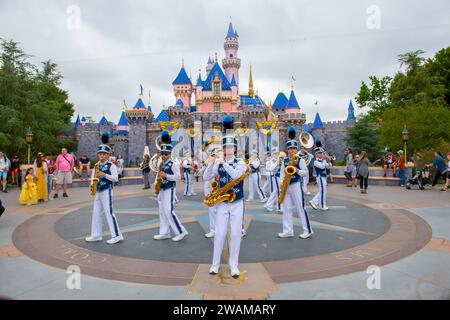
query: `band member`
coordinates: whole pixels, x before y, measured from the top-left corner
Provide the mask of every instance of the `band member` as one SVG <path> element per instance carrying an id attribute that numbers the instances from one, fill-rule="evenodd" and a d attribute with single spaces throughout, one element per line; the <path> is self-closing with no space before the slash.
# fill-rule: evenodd
<path id="1" fill-rule="evenodd" d="M 171 228 L 175 235 L 172 239 L 174 241 L 182 241 L 188 234 L 188 233 L 177 216 L 174 210 L 176 187 L 176 181 L 180 180 L 181 177 L 179 164 L 174 162 L 171 158 L 172 146 L 172 141 L 168 131 L 163 131 L 161 135 L 161 156 L 163 163 L 162 170 L 156 174 L 162 179 L 161 189 L 158 195 L 158 200 L 160 219 L 160 225 L 159 234 L 154 236 L 155 240 L 171 239 Z"/>
<path id="2" fill-rule="evenodd" d="M 279 152 L 275 152 L 274 154 L 267 159 L 266 165 L 266 169 L 268 173 L 268 179 L 270 179 L 270 195 L 267 202 L 264 206 L 268 211 L 273 211 L 275 207 L 277 211 L 281 211 L 281 207 L 278 201 L 280 190 L 279 182 L 280 176 L 280 159 Z"/>
<path id="3" fill-rule="evenodd" d="M 308 150 L 303 146 L 301 146 L 300 149 L 299 156 L 306 161 L 307 163 L 308 159 L 312 159 L 314 156 L 308 152 Z M 302 178 L 303 182 L 303 188 L 305 195 L 309 195 L 311 194 L 308 190 L 308 185 L 310 177 L 309 170 L 309 168 L 308 168 L 306 176 Z"/>
<path id="4" fill-rule="evenodd" d="M 267 199 L 263 191 L 260 183 L 261 179 L 260 170 L 260 161 L 257 156 L 256 152 L 250 157 L 249 162 L 249 164 L 252 170 L 252 172 L 249 178 L 249 195 L 247 201 L 253 201 L 254 199 L 254 191 L 256 190 L 261 202 L 265 202 L 268 200 Z"/>
<path id="5" fill-rule="evenodd" d="M 215 233 L 215 224 L 217 213 L 217 206 L 213 206 L 208 208 L 209 224 L 210 229 L 208 233 L 204 234 L 206 238 L 210 238 L 214 237 Z M 204 192 L 205 196 L 209 194 L 211 191 L 211 182 L 218 179 L 219 176 L 214 177 L 214 179 L 210 180 L 205 176 L 206 168 L 206 164 L 203 168 L 203 174 L 202 172 L 204 183 Z M 209 153 L 207 161 L 209 162 L 211 161 L 215 161 L 216 154 L 216 150 L 214 150 L 212 146 L 211 149 L 207 151 Z M 208 147 L 209 143 L 207 141 L 204 146 Z"/>
<path id="6" fill-rule="evenodd" d="M 278 237 L 283 238 L 294 237 L 292 216 L 293 214 L 293 209 L 297 209 L 302 223 L 303 233 L 299 235 L 300 238 L 305 239 L 309 238 L 313 234 L 308 215 L 305 208 L 304 195 L 304 191 L 302 185 L 302 180 L 306 175 L 307 168 L 305 160 L 299 157 L 297 162 L 293 165 L 295 168 L 295 172 L 291 177 L 290 183 L 288 187 L 282 207 L 283 213 L 283 232 L 278 234 Z M 295 138 L 296 135 L 295 128 L 291 127 L 288 130 L 288 135 L 289 139 L 286 144 L 288 156 L 283 160 L 280 170 L 281 175 L 280 179 L 282 180 L 286 177 L 285 168 L 292 162 L 292 158 L 298 153 L 299 142 Z"/>
<path id="7" fill-rule="evenodd" d="M 242 232 L 244 203 L 243 205 L 244 189 L 243 180 L 238 185 L 233 188 L 236 197 L 234 201 L 230 203 L 226 201 L 217 204 L 217 213 L 215 229 L 214 249 L 212 265 L 209 272 L 216 275 L 219 271 L 220 263 L 225 239 L 227 234 L 228 224 L 230 225 L 229 262 L 231 276 L 237 277 L 241 274 L 238 268 L 238 261 Z M 223 187 L 231 181 L 238 179 L 246 173 L 247 167 L 244 160 L 236 158 L 237 148 L 237 139 L 232 135 L 225 135 L 222 140 L 222 148 L 223 152 L 222 157 L 213 162 L 209 163 L 205 171 L 204 176 L 207 180 L 211 180 L 219 175 L 219 188 Z M 225 116 L 222 120 L 224 131 L 233 129 L 233 118 L 230 116 Z"/>
<path id="8" fill-rule="evenodd" d="M 102 136 L 102 144 L 98 146 L 97 152 L 99 159 L 98 168 L 92 171 L 91 178 L 91 187 L 95 178 L 99 179 L 97 184 L 93 210 L 91 230 L 91 235 L 85 238 L 85 242 L 93 242 L 102 241 L 103 223 L 103 214 L 105 215 L 111 234 L 111 239 L 107 240 L 107 244 L 114 244 L 124 240 L 123 239 L 113 208 L 113 184 L 118 181 L 117 167 L 113 163 L 108 160 L 111 149 L 108 145 L 109 137 L 109 132 L 104 132 Z"/>
<path id="9" fill-rule="evenodd" d="M 319 190 L 315 197 L 310 201 L 311 206 L 316 210 L 320 209 L 325 211 L 329 209 L 326 204 L 327 188 L 327 169 L 331 169 L 331 159 L 327 156 L 324 155 L 324 150 L 321 146 L 317 146 L 314 150 L 315 155 L 314 164 L 314 168 L 316 175 L 316 179 Z"/>
<path id="10" fill-rule="evenodd" d="M 193 180 L 192 182 L 193 170 L 192 163 L 190 159 L 191 158 L 186 157 L 182 162 L 183 170 L 184 171 L 185 187 L 184 195 L 187 196 L 191 196 L 196 195 L 193 190 Z"/>

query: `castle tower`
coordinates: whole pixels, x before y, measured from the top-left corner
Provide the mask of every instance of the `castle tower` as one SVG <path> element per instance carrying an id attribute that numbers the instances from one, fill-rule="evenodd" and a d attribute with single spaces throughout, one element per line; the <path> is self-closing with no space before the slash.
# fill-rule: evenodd
<path id="1" fill-rule="evenodd" d="M 183 102 L 184 106 L 190 107 L 191 105 L 191 98 L 193 90 L 193 87 L 190 79 L 188 76 L 184 67 L 184 63 L 182 63 L 182 66 L 176 78 L 172 83 L 174 90 L 174 95 L 177 100 L 179 96 Z"/>
<path id="2" fill-rule="evenodd" d="M 224 69 L 227 78 L 230 83 L 232 80 L 232 76 L 234 75 L 237 86 L 239 86 L 239 71 L 241 64 L 241 60 L 237 57 L 237 52 L 239 48 L 238 36 L 237 32 L 233 27 L 232 23 L 230 22 L 227 34 L 225 38 L 224 48 L 225 52 L 225 57 L 222 61 L 222 65 Z"/>

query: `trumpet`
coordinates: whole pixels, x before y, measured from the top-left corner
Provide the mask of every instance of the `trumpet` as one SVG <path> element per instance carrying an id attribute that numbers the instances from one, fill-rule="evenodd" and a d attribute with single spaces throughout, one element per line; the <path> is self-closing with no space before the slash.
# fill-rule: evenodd
<path id="1" fill-rule="evenodd" d="M 97 192 L 98 182 L 99 184 L 99 175 L 98 177 L 99 169 L 100 161 L 96 163 L 94 167 L 94 174 L 92 180 L 91 178 L 90 194 L 93 196 L 95 196 Z"/>

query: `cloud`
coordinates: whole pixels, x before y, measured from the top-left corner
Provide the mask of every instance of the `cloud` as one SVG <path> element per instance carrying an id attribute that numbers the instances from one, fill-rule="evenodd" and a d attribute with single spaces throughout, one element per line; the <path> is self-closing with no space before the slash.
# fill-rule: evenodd
<path id="1" fill-rule="evenodd" d="M 450 3 L 444 0 L 429 1 L 426 5 L 421 0 L 405 1 L 296 1 L 220 1 L 216 0 L 192 1 L 80 1 L 57 1 L 35 2 L 22 0 L 18 1 L 0 1 L 0 37 L 19 41 L 26 52 L 34 55 L 33 63 L 51 58 L 57 63 L 64 77 L 63 86 L 70 94 L 70 100 L 76 105 L 76 113 L 91 115 L 98 121 L 103 112 L 110 121 L 118 122 L 124 98 L 129 106 L 134 106 L 141 83 L 146 93 L 151 88 L 153 110 L 157 114 L 163 106 L 175 103 L 171 83 L 177 74 L 183 58 L 188 73 L 196 80 L 200 66 L 203 71 L 208 57 L 218 53 L 219 59 L 223 58 L 223 42 L 230 16 L 240 35 L 239 55 L 242 60 L 240 75 L 240 92 L 247 92 L 249 63 L 252 63 L 255 86 L 266 102 L 273 100 L 280 89 L 289 92 L 291 75 L 296 76 L 295 92 L 308 120 L 312 121 L 316 111 L 320 111 L 323 120 L 337 120 L 345 118 L 349 99 L 356 96 L 361 82 L 371 75 L 393 75 L 398 71 L 397 54 L 422 48 L 430 56 L 443 47 L 448 46 L 448 32 L 450 27 L 447 21 Z M 367 29 L 367 8 L 375 3 L 380 8 L 381 30 Z M 69 30 L 66 24 L 71 15 L 66 11 L 71 4 L 80 7 L 81 29 Z M 313 105 L 318 99 L 319 107 Z"/>

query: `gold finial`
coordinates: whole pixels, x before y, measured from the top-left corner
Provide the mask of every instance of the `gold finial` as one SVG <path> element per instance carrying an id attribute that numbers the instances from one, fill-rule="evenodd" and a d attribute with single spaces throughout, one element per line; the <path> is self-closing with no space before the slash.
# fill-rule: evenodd
<path id="1" fill-rule="evenodd" d="M 148 94 L 149 98 L 149 104 L 150 106 L 151 96 L 151 89 L 149 89 L 149 96 Z"/>
<path id="2" fill-rule="evenodd" d="M 249 88 L 248 95 L 253 98 L 254 98 L 253 82 L 252 71 L 252 65 L 250 64 L 249 81 Z"/>
<path id="3" fill-rule="evenodd" d="M 182 57 L 182 66 L 184 69 L 184 57 Z"/>

